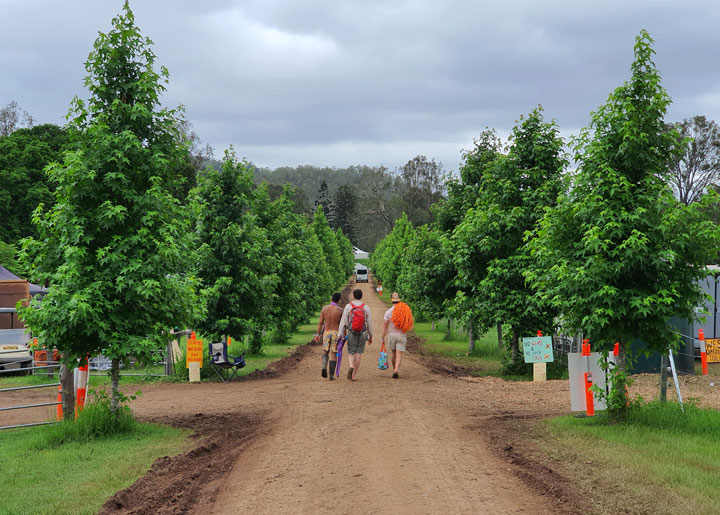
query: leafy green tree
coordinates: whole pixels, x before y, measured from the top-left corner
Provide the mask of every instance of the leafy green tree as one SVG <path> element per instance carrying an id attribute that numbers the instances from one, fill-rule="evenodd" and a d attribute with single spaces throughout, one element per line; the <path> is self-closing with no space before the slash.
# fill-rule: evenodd
<path id="1" fill-rule="evenodd" d="M 415 237 L 415 230 L 405 214 L 403 213 L 400 218 L 396 221 L 392 231 L 379 243 L 372 255 L 370 263 L 372 268 L 377 276 L 383 281 L 384 286 L 387 291 L 392 291 L 398 288 L 398 279 L 403 269 L 406 250 Z"/>
<path id="2" fill-rule="evenodd" d="M 113 19 L 110 33 L 100 33 L 86 64 L 88 75 L 84 81 L 92 96 L 87 103 L 76 98 L 69 116 L 73 150 L 65 154 L 63 162 L 48 167 L 49 178 L 55 186 L 55 205 L 46 212 L 40 207 L 33 216 L 40 236 L 25 242 L 23 252 L 35 282 L 51 284 L 43 301 L 21 311 L 28 325 L 47 347 L 57 346 L 67 363 L 101 352 L 112 359 L 112 381 L 111 410 L 116 414 L 119 408 L 119 361 L 129 356 L 148 357 L 151 352 L 165 346 L 171 327 L 191 323 L 197 304 L 193 278 L 187 274 L 191 229 L 188 217 L 171 192 L 177 182 L 173 166 L 183 158 L 185 149 L 177 147 L 176 111 L 159 107 L 159 96 L 167 83 L 168 71 L 163 67 L 157 73 L 150 40 L 141 36 L 127 2 L 120 15 Z"/>
<path id="3" fill-rule="evenodd" d="M 0 239 L 12 244 L 17 242 L 22 238 L 36 235 L 31 221 L 32 213 L 40 203 L 48 207 L 53 203 L 53 189 L 44 170 L 46 165 L 59 160 L 69 141 L 68 131 L 52 124 L 47 124 L 28 128 L 15 130 L 12 134 L 0 138 L 0 218 Z"/>
<path id="4" fill-rule="evenodd" d="M 471 251 L 472 245 L 459 248 L 452 242 L 463 236 L 453 234 L 482 194 L 485 180 L 492 177 L 492 169 L 503 154 L 505 148 L 493 129 L 486 129 L 475 139 L 473 148 L 463 154 L 463 164 L 460 169 L 459 179 L 451 178 L 446 182 L 447 197 L 439 201 L 433 208 L 435 218 L 434 225 L 444 233 L 442 248 L 447 260 L 451 262 L 454 269 L 454 296 L 448 298 L 445 304 L 445 311 L 448 318 L 447 338 L 450 338 L 450 318 L 458 319 L 469 328 L 469 349 L 474 347 L 473 331 L 479 330 L 478 321 L 482 320 L 482 326 L 490 322 L 479 316 L 476 297 L 482 296 L 483 292 L 473 288 L 470 274 L 465 274 L 461 277 L 457 269 L 458 265 L 464 266 L 466 270 L 471 270 L 476 277 L 482 277 L 487 263 L 469 262 L 474 256 L 456 253 L 466 250 Z M 501 321 L 498 315 L 498 325 Z"/>
<path id="5" fill-rule="evenodd" d="M 397 281 L 397 288 L 403 299 L 412 305 L 419 313 L 429 316 L 433 321 L 447 316 L 447 302 L 455 297 L 455 283 L 456 271 L 447 248 L 447 238 L 445 234 L 436 228 L 425 225 L 417 229 L 415 236 L 406 250 L 404 265 Z"/>
<path id="6" fill-rule="evenodd" d="M 511 325 L 512 330 L 511 349 L 513 366 L 519 364 L 518 342 L 521 333 L 532 334 L 539 328 L 547 331 L 551 328 L 554 315 L 547 302 L 542 300 L 535 290 L 527 285 L 523 274 L 537 266 L 524 241 L 526 232 L 532 230 L 547 208 L 554 206 L 562 185 L 562 175 L 565 164 L 562 151 L 563 145 L 556 122 L 545 123 L 540 107 L 532 111 L 526 118 L 522 117 L 511 136 L 507 155 L 500 155 L 483 169 L 482 185 L 475 206 L 468 210 L 463 220 L 453 232 L 452 251 L 458 271 L 459 281 L 470 286 L 473 301 L 465 308 L 471 324 L 478 324 L 483 331 L 499 320 Z"/>
<path id="7" fill-rule="evenodd" d="M 341 253 L 335 235 L 328 225 L 328 223 L 320 204 L 316 210 L 312 226 L 314 231 L 321 246 L 324 255 L 324 259 L 329 268 L 330 274 L 330 283 L 323 286 L 322 291 L 330 291 L 344 282 L 347 278 L 343 271 L 343 263 Z"/>
<path id="8" fill-rule="evenodd" d="M 354 270 L 354 262 L 355 262 L 352 242 L 344 235 L 342 229 L 338 228 L 335 233 L 335 236 L 342 260 L 344 276 L 346 278 L 352 274 Z"/>
<path id="9" fill-rule="evenodd" d="M 596 349 L 610 349 L 615 342 L 620 343 L 619 370 L 608 405 L 610 413 L 621 418 L 626 410 L 625 391 L 626 350 L 633 340 L 643 338 L 653 350 L 664 352 L 678 339 L 668 322 L 673 316 L 691 320 L 696 317 L 694 309 L 704 297 L 698 281 L 706 275 L 704 267 L 707 259 L 716 255 L 719 243 L 717 226 L 703 219 L 696 205 L 686 207 L 678 203 L 666 181 L 668 164 L 676 155 L 678 134 L 666 130 L 664 119 L 670 100 L 660 83 L 660 78 L 652 59 L 652 38 L 643 30 L 636 38 L 631 78 L 610 95 L 607 102 L 592 114 L 590 126 L 582 132 L 576 147 L 576 158 L 579 168 L 571 186 L 559 199 L 557 206 L 546 213 L 532 247 L 542 267 L 531 271 L 527 276 L 542 292 L 545 299 L 561 312 L 564 322 L 569 329 L 584 332 Z"/>
<path id="10" fill-rule="evenodd" d="M 215 339 L 231 336 L 239 341 L 252 334 L 260 332 L 267 317 L 267 310 L 272 301 L 272 296 L 279 283 L 277 256 L 267 250 L 272 248 L 271 241 L 266 230 L 255 213 L 257 191 L 254 184 L 252 171 L 246 163 L 239 160 L 231 149 L 226 152 L 221 170 L 208 169 L 206 175 L 199 177 L 198 186 L 193 192 L 196 216 L 196 231 L 198 246 L 197 273 L 202 282 L 202 293 L 207 311 L 205 318 L 198 322 L 198 328 L 205 334 Z"/>
<path id="11" fill-rule="evenodd" d="M 14 245 L 5 243 L 0 240 L 0 264 L 11 272 L 19 276 L 23 276 L 25 275 L 21 268 L 17 262 L 18 249 Z"/>

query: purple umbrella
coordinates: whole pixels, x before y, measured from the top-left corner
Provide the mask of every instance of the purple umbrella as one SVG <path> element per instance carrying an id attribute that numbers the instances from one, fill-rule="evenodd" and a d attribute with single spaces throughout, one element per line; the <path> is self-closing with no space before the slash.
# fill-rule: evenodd
<path id="1" fill-rule="evenodd" d="M 340 369 L 342 354 L 342 349 L 346 339 L 345 337 L 340 337 L 338 338 L 337 347 L 337 358 L 336 373 L 336 377 L 339 377 L 340 373 Z"/>

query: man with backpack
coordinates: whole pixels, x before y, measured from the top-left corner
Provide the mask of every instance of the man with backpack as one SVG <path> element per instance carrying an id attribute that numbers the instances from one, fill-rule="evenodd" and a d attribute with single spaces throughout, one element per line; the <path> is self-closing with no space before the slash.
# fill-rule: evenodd
<path id="1" fill-rule="evenodd" d="M 387 335 L 388 347 L 392 352 L 393 378 L 397 379 L 399 376 L 399 368 L 402 361 L 403 352 L 406 350 L 406 332 L 412 329 L 414 322 L 411 310 L 409 306 L 401 301 L 397 292 L 393 292 L 391 296 L 392 307 L 387 310 L 384 316 L 384 323 L 381 343 L 384 344 Z"/>
<path id="2" fill-rule="evenodd" d="M 341 294 L 338 291 L 331 296 L 331 303 L 322 308 L 319 322 L 317 328 L 317 333 L 314 340 L 318 343 L 322 340 L 323 348 L 321 374 L 323 378 L 328 377 L 328 359 L 330 364 L 329 378 L 331 381 L 335 379 L 335 371 L 337 360 L 338 329 L 343 310 L 338 304 L 341 298 Z"/>
<path id="3" fill-rule="evenodd" d="M 349 368 L 347 378 L 355 382 L 357 373 L 366 342 L 370 346 L 372 343 L 372 315 L 369 307 L 362 302 L 362 291 L 356 288 L 353 292 L 354 300 L 347 304 L 343 312 L 339 329 L 339 333 L 342 337 L 347 332 L 346 350 L 347 348 Z"/>

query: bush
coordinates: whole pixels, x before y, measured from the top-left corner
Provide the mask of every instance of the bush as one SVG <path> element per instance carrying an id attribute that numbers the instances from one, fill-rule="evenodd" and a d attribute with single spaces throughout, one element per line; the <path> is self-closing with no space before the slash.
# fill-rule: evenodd
<path id="1" fill-rule="evenodd" d="M 66 416 L 64 421 L 48 428 L 43 440 L 39 443 L 41 447 L 53 447 L 72 442 L 85 442 L 96 439 L 111 436 L 130 433 L 136 430 L 138 425 L 127 402 L 136 398 L 139 393 L 129 397 L 121 394 L 121 401 L 118 411 L 113 414 L 110 408 L 110 398 L 106 391 L 97 392 L 91 389 L 90 394 L 94 396 L 92 400 L 86 403 L 84 409 L 79 412 L 75 420 Z"/>

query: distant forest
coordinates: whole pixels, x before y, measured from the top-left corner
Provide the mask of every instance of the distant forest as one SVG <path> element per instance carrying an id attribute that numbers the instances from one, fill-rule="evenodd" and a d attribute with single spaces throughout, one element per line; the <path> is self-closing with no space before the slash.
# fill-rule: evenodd
<path id="1" fill-rule="evenodd" d="M 291 185 L 294 190 L 294 198 L 297 211 L 309 214 L 321 205 L 332 227 L 341 229 L 354 245 L 364 250 L 372 252 L 379 241 L 392 230 L 396 221 L 404 211 L 415 226 L 430 222 L 432 217 L 430 206 L 443 197 L 445 175 L 441 164 L 422 156 L 416 156 L 398 170 L 392 172 L 386 168 L 361 165 L 344 168 L 334 168 L 306 165 L 295 167 L 280 167 L 275 169 L 255 168 L 255 180 L 259 183 L 264 181 L 268 183 L 271 197 L 279 196 L 286 184 Z"/>
<path id="2" fill-rule="evenodd" d="M 266 183 L 271 199 L 278 198 L 287 187 L 291 190 L 295 211 L 311 219 L 317 207 L 321 206 L 332 229 L 340 228 L 355 246 L 370 252 L 392 229 L 396 220 L 405 212 L 409 220 L 416 226 L 430 222 L 432 216 L 430 206 L 444 196 L 445 173 L 441 163 L 420 155 L 411 159 L 397 170 L 361 165 L 339 168 L 304 165 L 295 167 L 263 168 L 250 164 L 256 184 Z M 34 119 L 14 101 L 0 108 L 0 262 L 17 271 L 14 258 L 24 237 L 37 235 L 31 223 L 32 213 L 39 204 L 49 207 L 54 203 L 54 185 L 49 182 L 44 170 L 47 165 L 61 160 L 63 153 L 73 147 L 67 128 L 51 124 L 36 125 Z M 189 122 L 179 121 L 178 135 L 188 147 L 186 159 L 178 166 L 176 173 L 185 179 L 174 194 L 181 203 L 185 202 L 189 192 L 196 184 L 198 175 L 209 167 L 220 169 L 222 165 L 210 146 L 202 143 Z"/>

